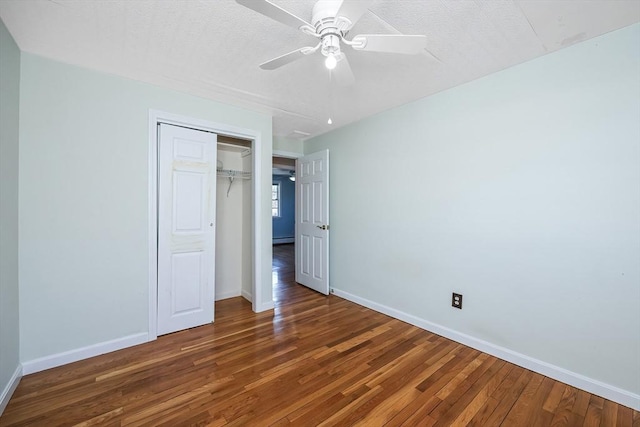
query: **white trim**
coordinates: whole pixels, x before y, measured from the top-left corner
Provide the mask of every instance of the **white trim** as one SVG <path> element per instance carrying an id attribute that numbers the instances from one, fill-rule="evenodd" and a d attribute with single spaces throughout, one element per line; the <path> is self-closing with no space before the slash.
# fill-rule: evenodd
<path id="1" fill-rule="evenodd" d="M 262 182 L 262 169 L 261 165 L 262 157 L 262 145 L 260 133 L 253 136 L 252 150 L 253 154 L 252 158 L 253 168 L 253 184 L 252 188 L 253 204 L 252 220 L 253 230 L 252 236 L 253 246 L 252 269 L 253 278 L 252 291 L 253 298 L 252 301 L 252 308 L 255 313 L 267 310 L 261 303 L 262 299 L 262 232 L 261 209 L 262 211 L 262 192 L 261 188 Z M 272 301 L 272 292 L 269 292 L 269 301 Z M 269 269 L 271 266 L 271 260 L 269 260 Z M 267 179 L 271 182 L 271 176 Z M 272 287 L 269 281 L 270 288 Z"/>
<path id="2" fill-rule="evenodd" d="M 22 363 L 23 374 L 27 375 L 78 361 L 119 350 L 137 345 L 142 344 L 148 341 L 148 335 L 146 332 L 131 335 L 100 343 L 64 352 L 51 355 L 28 361 Z"/>
<path id="3" fill-rule="evenodd" d="M 261 183 L 262 185 L 261 167 L 262 145 L 261 132 L 229 125 L 169 113 L 155 110 L 149 110 L 149 121 L 148 196 L 148 218 L 149 226 L 148 230 L 149 270 L 149 315 L 148 324 L 149 332 L 148 337 L 149 341 L 157 339 L 157 196 L 158 130 L 158 123 L 164 123 L 193 128 L 233 137 L 251 140 L 253 157 L 252 190 L 253 203 L 252 222 L 253 235 L 252 240 L 252 255 L 253 275 L 252 292 L 256 297 L 252 304 L 253 312 L 259 312 L 265 310 L 260 302 L 262 281 L 261 276 L 261 243 L 262 223 L 261 218 L 262 200 Z"/>
<path id="4" fill-rule="evenodd" d="M 23 373 L 23 369 L 21 364 L 18 364 L 15 370 L 8 383 L 2 391 L 2 394 L 0 394 L 0 415 L 1 415 L 9 402 L 22 377 Z"/>
<path id="5" fill-rule="evenodd" d="M 216 293 L 215 296 L 215 301 L 218 301 L 230 298 L 241 296 L 241 291 L 237 290 L 239 291 L 230 291 L 222 293 Z"/>
<path id="6" fill-rule="evenodd" d="M 293 237 L 288 237 L 283 238 L 273 238 L 273 240 L 272 242 L 274 245 L 279 244 L 291 243 L 295 243 L 295 238 Z"/>
<path id="7" fill-rule="evenodd" d="M 148 265 L 149 282 L 148 297 L 149 295 L 148 317 L 148 337 L 149 341 L 157 339 L 157 284 L 158 280 L 157 269 L 158 236 L 157 235 L 157 216 L 158 162 L 158 115 L 150 110 L 149 113 L 149 131 L 148 186 L 148 233 L 149 267 Z"/>
<path id="8" fill-rule="evenodd" d="M 262 310 L 260 311 L 266 311 L 271 310 L 275 308 L 274 301 L 272 300 L 270 301 L 261 303 Z"/>
<path id="9" fill-rule="evenodd" d="M 272 157 L 279 157 L 295 159 L 296 159 L 305 155 L 304 154 L 295 152 L 284 151 L 278 150 L 273 150 L 272 153 Z"/>
<path id="10" fill-rule="evenodd" d="M 640 410 L 640 395 L 636 394 L 568 370 L 488 342 L 456 331 L 438 324 L 417 317 L 378 303 L 357 296 L 335 288 L 331 288 L 331 293 L 337 296 L 431 332 L 442 336 L 530 370 L 570 385 L 613 401 L 636 410 Z"/>
<path id="11" fill-rule="evenodd" d="M 241 295 L 243 298 L 250 302 L 252 302 L 252 294 L 250 292 L 243 290 L 242 289 Z"/>

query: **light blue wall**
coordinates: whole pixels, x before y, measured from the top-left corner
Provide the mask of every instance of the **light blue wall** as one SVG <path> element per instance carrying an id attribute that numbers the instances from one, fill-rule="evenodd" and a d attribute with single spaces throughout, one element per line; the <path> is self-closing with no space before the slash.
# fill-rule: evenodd
<path id="1" fill-rule="evenodd" d="M 640 146 L 640 24 L 605 35 L 367 119 L 305 142 L 306 154 L 328 148 L 331 156 L 331 287 L 596 380 L 630 393 L 640 394 Z M 450 307 L 452 291 L 464 294 L 464 310 Z"/>
<path id="2" fill-rule="evenodd" d="M 281 238 L 294 238 L 295 232 L 295 183 L 290 180 L 288 176 L 278 175 L 273 175 L 272 183 L 280 183 L 281 193 L 281 217 L 273 217 L 273 225 L 272 227 L 274 239 Z"/>
<path id="3" fill-rule="evenodd" d="M 19 366 L 19 309 L 18 298 L 19 292 L 18 269 L 18 195 L 19 121 L 20 51 L 2 21 L 0 21 L 0 399 L 7 391 L 12 377 Z M 0 401 L 0 414 L 3 408 Z"/>
<path id="4" fill-rule="evenodd" d="M 281 137 L 273 137 L 273 148 L 274 152 L 292 154 L 303 154 L 303 143 L 301 140 L 289 138 Z"/>
<path id="5" fill-rule="evenodd" d="M 148 183 L 149 109 L 260 131 L 262 147 L 261 170 L 268 175 L 263 180 L 261 251 L 263 258 L 259 268 L 266 297 L 270 302 L 271 250 L 270 180 L 271 164 L 271 117 L 158 87 L 60 63 L 29 54 L 22 53 L 20 123 L 20 270 L 21 358 L 23 362 L 148 331 L 149 244 L 148 227 Z"/>

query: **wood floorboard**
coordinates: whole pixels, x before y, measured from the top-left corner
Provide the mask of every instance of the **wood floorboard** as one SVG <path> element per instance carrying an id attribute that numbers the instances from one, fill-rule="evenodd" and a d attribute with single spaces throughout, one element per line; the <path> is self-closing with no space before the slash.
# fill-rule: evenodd
<path id="1" fill-rule="evenodd" d="M 295 283 L 293 245 L 274 246 L 274 311 L 253 314 L 250 303 L 239 297 L 216 302 L 216 323 L 160 337 L 156 341 L 23 377 L 0 420 L 0 426 L 352 426 L 559 426 L 640 427 L 640 414 L 636 411 L 514 365 L 332 295 L 326 297 Z"/>

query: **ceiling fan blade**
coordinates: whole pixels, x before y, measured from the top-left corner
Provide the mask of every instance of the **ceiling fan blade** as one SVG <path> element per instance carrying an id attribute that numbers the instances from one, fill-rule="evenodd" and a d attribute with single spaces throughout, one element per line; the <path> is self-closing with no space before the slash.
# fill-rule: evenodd
<path id="1" fill-rule="evenodd" d="M 311 25 L 303 19 L 296 16 L 267 0 L 236 0 L 236 2 L 246 7 L 273 19 L 286 25 L 299 29 L 303 26 L 307 26 L 311 27 Z"/>
<path id="2" fill-rule="evenodd" d="M 355 78 L 349 63 L 347 59 L 346 55 L 342 54 L 342 58 L 338 62 L 335 68 L 332 72 L 332 76 L 335 80 L 338 85 L 343 86 L 350 86 L 355 82 Z"/>
<path id="3" fill-rule="evenodd" d="M 383 52 L 405 54 L 417 54 L 426 47 L 427 39 L 425 35 L 397 35 L 376 34 L 372 35 L 358 35 L 353 38 L 352 43 L 352 47 L 357 50 L 376 52 Z"/>
<path id="4" fill-rule="evenodd" d="M 260 68 L 267 70 L 273 70 L 290 63 L 305 56 L 309 53 L 314 51 L 313 48 L 305 47 L 296 50 L 288 53 L 273 59 L 260 64 Z"/>
<path id="5" fill-rule="evenodd" d="M 343 1 L 336 15 L 336 23 L 341 31 L 348 31 L 362 16 L 367 10 L 370 5 L 372 4 L 373 0 L 343 0 Z"/>

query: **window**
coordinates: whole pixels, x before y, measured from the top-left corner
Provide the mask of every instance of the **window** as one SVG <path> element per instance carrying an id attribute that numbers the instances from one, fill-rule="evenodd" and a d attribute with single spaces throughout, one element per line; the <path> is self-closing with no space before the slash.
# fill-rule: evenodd
<path id="1" fill-rule="evenodd" d="M 280 185 L 279 183 L 276 183 L 272 184 L 272 217 L 280 217 Z"/>

